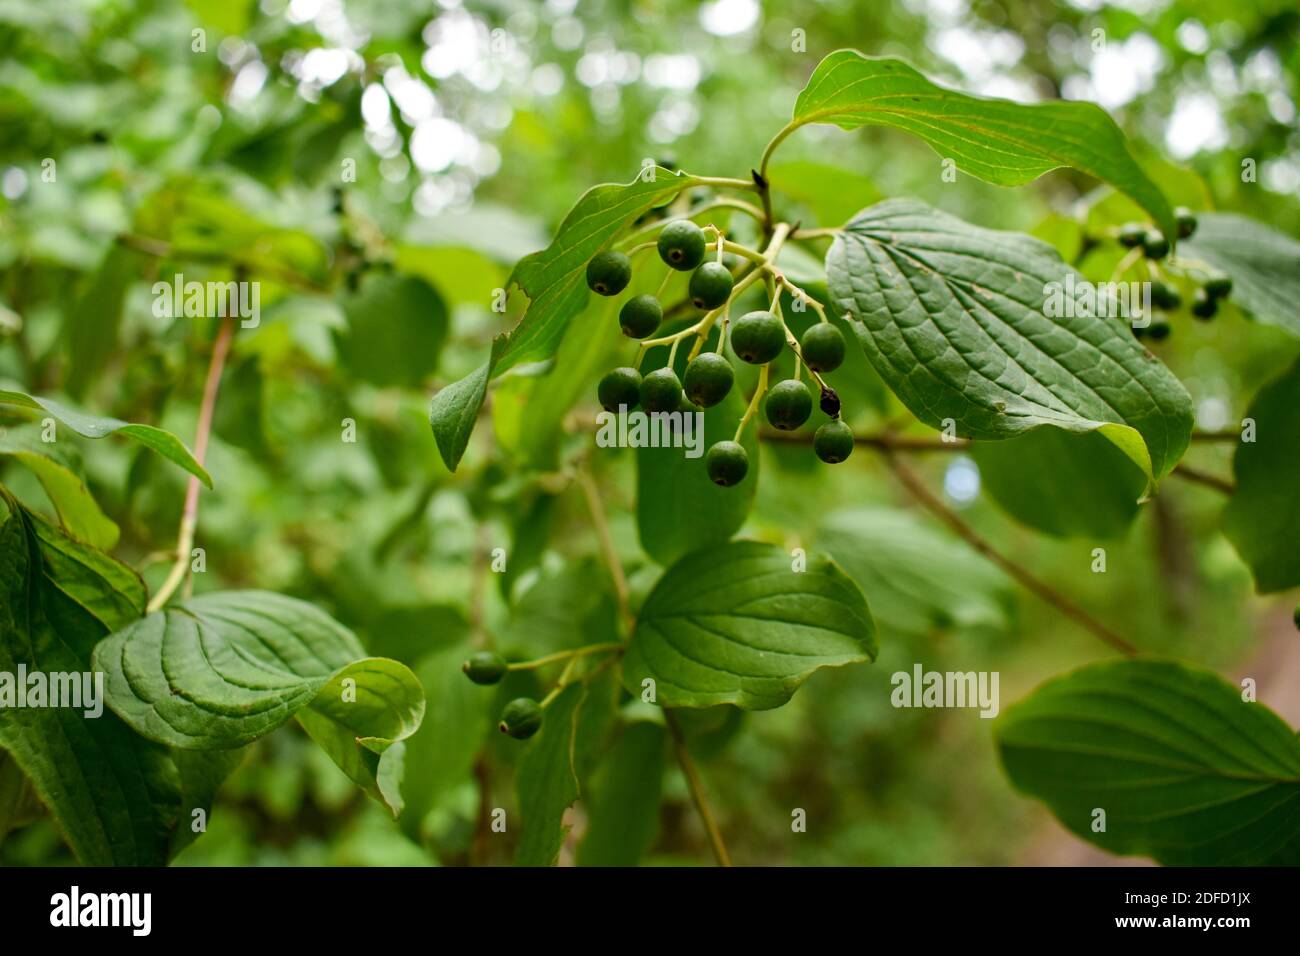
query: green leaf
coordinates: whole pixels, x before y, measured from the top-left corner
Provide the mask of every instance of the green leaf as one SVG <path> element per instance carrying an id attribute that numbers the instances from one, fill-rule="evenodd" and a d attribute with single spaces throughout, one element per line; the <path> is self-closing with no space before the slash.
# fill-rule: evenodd
<path id="1" fill-rule="evenodd" d="M 697 458 L 687 458 L 685 448 L 637 448 L 637 521 L 642 548 L 657 562 L 666 567 L 688 552 L 726 541 L 743 526 L 751 508 L 760 475 L 760 457 L 755 429 L 749 427 L 740 440 L 749 457 L 749 470 L 743 483 L 733 487 L 720 487 L 709 480 L 704 455 L 714 442 L 732 439 L 747 404 L 736 386 L 721 403 L 704 411 L 704 433 Z"/>
<path id="2" fill-rule="evenodd" d="M 1009 515 L 1027 526 L 1054 536 L 1069 537 L 1110 538 L 1123 536 L 1136 516 L 1146 482 L 1142 472 L 1122 450 L 1097 432 L 1077 434 L 1046 426 L 1004 442 L 974 442 L 970 451 L 980 470 L 981 486 Z"/>
<path id="3" fill-rule="evenodd" d="M 1243 701 L 1241 691 L 1214 674 L 1171 662 L 1132 660 L 1094 664 L 1051 681 L 1006 711 L 995 727 L 1001 759 L 1015 787 L 1045 802 L 1068 830 L 1114 854 L 1145 854 L 1166 865 L 1252 865 L 1294 859 L 1300 845 L 1300 738 L 1274 713 L 1259 703 Z M 1097 809 L 1105 812 L 1105 832 L 1093 832 Z"/>
<path id="4" fill-rule="evenodd" d="M 153 426 L 125 422 L 115 418 L 92 416 L 66 406 L 52 399 L 36 397 L 18 391 L 0 390 L 0 403 L 44 411 L 83 437 L 97 439 L 116 433 L 131 438 L 173 462 L 200 479 L 207 487 L 212 488 L 212 479 L 180 440 L 169 432 Z"/>
<path id="5" fill-rule="evenodd" d="M 116 546 L 120 535 L 119 527 L 105 515 L 81 478 L 66 464 L 55 457 L 56 443 L 46 444 L 38 442 L 27 430 L 14 429 L 0 434 L 0 455 L 8 455 L 25 466 L 37 477 L 55 510 L 64 529 L 74 537 L 105 552 Z"/>
<path id="6" fill-rule="evenodd" d="M 1099 431 L 1127 454 L 1151 481 L 1169 472 L 1188 445 L 1192 424 L 1191 399 L 1181 383 L 1158 360 L 1137 343 L 1124 319 L 1080 316 L 1048 317 L 1054 293 L 1073 272 L 1050 246 L 1027 236 L 975 227 L 914 200 L 889 200 L 857 215 L 826 254 L 829 284 L 835 304 L 847 313 L 869 359 L 893 391 L 919 419 L 939 429 L 951 418 L 960 434 L 978 439 L 1008 439 L 1047 424 L 1072 432 Z"/>
<path id="7" fill-rule="evenodd" d="M 1004 574 L 986 562 L 977 560 L 968 545 L 908 512 L 890 508 L 858 508 L 833 512 L 823 520 L 815 540 L 871 598 L 872 617 L 888 632 L 922 636 L 949 629 L 988 629 L 1005 633 L 1011 630 L 1014 601 L 1013 588 Z"/>
<path id="8" fill-rule="evenodd" d="M 43 808 L 33 786 L 14 759 L 0 749 L 0 845 L 2 845 L 7 834 L 43 816 Z"/>
<path id="9" fill-rule="evenodd" d="M 593 776 L 590 799 L 583 798 L 589 806 L 586 833 L 578 850 L 578 864 L 584 866 L 628 867 L 637 865 L 653 843 L 658 830 L 663 775 L 665 767 L 665 731 L 663 726 L 649 721 L 636 721 L 627 727 L 605 761 Z"/>
<path id="10" fill-rule="evenodd" d="M 578 683 L 567 687 L 546 709 L 542 728 L 527 745 L 518 767 L 516 785 L 522 821 L 522 833 L 516 852 L 516 864 L 522 866 L 552 866 L 556 861 L 568 828 L 563 826 L 563 814 L 579 796 L 579 783 L 574 761 L 574 749 L 580 715 L 587 693 L 586 685 Z"/>
<path id="11" fill-rule="evenodd" d="M 1300 583 L 1300 463 L 1300 361 L 1295 362 L 1287 372 L 1261 389 L 1246 414 L 1255 424 L 1255 441 L 1241 443 L 1236 450 L 1233 465 L 1237 487 L 1223 515 L 1224 532 L 1253 572 L 1258 593 L 1267 593 L 1284 590 Z"/>
<path id="12" fill-rule="evenodd" d="M 436 368 L 449 323 L 447 309 L 439 293 L 423 279 L 409 275 L 379 275 L 369 277 L 358 290 L 344 299 L 343 308 L 348 324 L 347 333 L 338 337 L 338 354 L 345 368 L 355 377 L 381 386 L 419 386 Z"/>
<path id="13" fill-rule="evenodd" d="M 496 338 L 489 361 L 458 382 L 446 387 L 434 396 L 430 419 L 444 461 L 451 471 L 457 467 L 486 394 L 487 381 L 520 364 L 546 361 L 555 354 L 570 320 L 582 312 L 590 294 L 585 283 L 585 269 L 589 260 L 647 211 L 661 205 L 697 182 L 693 177 L 655 167 L 653 180 L 640 177 L 627 184 L 601 184 L 586 191 L 564 220 L 548 248 L 521 259 L 511 274 L 508 285 L 518 287 L 529 299 L 527 310 L 515 329 Z"/>
<path id="14" fill-rule="evenodd" d="M 99 267 L 80 294 L 71 301 L 64 325 L 70 364 L 66 378 L 70 392 L 75 399 L 84 396 L 112 356 L 118 351 L 118 339 L 126 293 L 131 282 L 139 276 L 147 258 L 140 253 L 115 243 L 107 251 Z"/>
<path id="15" fill-rule="evenodd" d="M 392 747 L 418 729 L 425 705 L 419 682 L 404 664 L 384 658 L 366 658 L 356 636 L 309 603 L 259 590 L 209 593 L 149 615 L 104 639 L 95 649 L 94 664 L 106 673 L 107 704 L 143 737 L 183 749 L 230 749 L 250 743 L 298 715 L 305 728 L 352 779 L 395 811 L 395 795 L 382 789 L 383 761 L 400 761 L 400 751 Z"/>
<path id="16" fill-rule="evenodd" d="M 663 707 L 707 707 L 729 703 L 752 711 L 782 706 L 815 670 L 876 658 L 876 630 L 866 602 L 858 587 L 830 558 L 807 555 L 806 570 L 796 570 L 796 557 L 776 546 L 750 541 L 737 541 L 689 554 L 668 569 L 644 603 L 623 663 L 624 686 L 639 697 L 644 679 L 655 681 L 656 702 Z"/>
<path id="17" fill-rule="evenodd" d="M 795 103 L 792 126 L 826 122 L 848 130 L 864 126 L 886 126 L 905 130 L 919 136 L 943 158 L 955 160 L 958 170 L 999 186 L 1015 186 L 1030 182 L 1047 172 L 1062 167 L 1075 168 L 1115 187 L 1142 205 L 1167 236 L 1176 236 L 1174 218 L 1167 199 L 1132 157 L 1122 131 L 1104 110 L 1092 103 L 1058 101 L 1030 104 L 968 95 L 937 86 L 902 59 L 867 57 L 853 50 L 839 50 L 822 59 Z"/>
<path id="18" fill-rule="evenodd" d="M 1198 226 L 1192 237 L 1183 241 L 1179 249 L 1179 257 L 1203 261 L 1231 276 L 1233 280 L 1232 301 L 1252 314 L 1259 321 L 1279 326 L 1300 337 L 1300 242 L 1261 223 L 1239 215 L 1206 212 L 1198 215 Z"/>
<path id="19" fill-rule="evenodd" d="M 807 205 L 818 222 L 828 226 L 841 225 L 858 211 L 883 199 L 876 185 L 861 173 L 824 163 L 812 161 L 793 161 L 774 164 L 768 168 L 767 177 L 774 191 Z M 798 276 L 790 275 L 794 281 L 799 282 Z"/>

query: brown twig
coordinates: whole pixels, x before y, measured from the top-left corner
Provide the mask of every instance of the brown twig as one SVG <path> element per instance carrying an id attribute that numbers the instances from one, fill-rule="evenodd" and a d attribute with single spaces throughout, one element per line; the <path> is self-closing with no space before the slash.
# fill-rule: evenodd
<path id="1" fill-rule="evenodd" d="M 672 738 L 676 755 L 687 781 L 694 804 L 705 828 L 715 857 L 721 867 L 732 867 L 732 862 L 704 790 L 702 780 L 695 765 L 675 717 L 670 709 L 664 707 L 663 711 L 666 724 Z"/>
<path id="2" fill-rule="evenodd" d="M 1215 489 L 1227 495 L 1232 495 L 1236 489 L 1235 484 L 1228 480 L 1181 463 L 1176 465 L 1173 474 L 1191 482 Z"/>

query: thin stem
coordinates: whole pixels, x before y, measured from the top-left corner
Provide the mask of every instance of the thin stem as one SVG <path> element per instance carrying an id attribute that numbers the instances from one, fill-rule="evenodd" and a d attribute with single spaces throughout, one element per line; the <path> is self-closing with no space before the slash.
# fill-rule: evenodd
<path id="1" fill-rule="evenodd" d="M 763 253 L 758 252 L 747 247 L 741 244 L 729 241 L 722 241 L 722 247 L 724 250 L 741 256 L 761 266 L 766 267 L 768 262 Z"/>
<path id="2" fill-rule="evenodd" d="M 669 284 L 677 272 L 669 265 L 667 273 L 655 294 L 655 299 L 661 299 Z"/>
<path id="3" fill-rule="evenodd" d="M 758 171 L 761 178 L 766 182 L 768 177 L 768 167 L 772 156 L 776 148 L 790 135 L 803 124 L 796 121 L 791 121 L 772 138 L 766 146 L 761 157 Z"/>
<path id="4" fill-rule="evenodd" d="M 1130 657 L 1139 652 L 1137 647 L 1098 621 L 1074 601 L 1055 590 L 999 551 L 933 494 L 898 456 L 894 451 L 887 449 L 882 452 L 886 462 L 905 488 L 919 503 L 947 525 L 983 556 L 998 566 L 1028 589 L 1082 626 L 1111 647 Z"/>
<path id="5" fill-rule="evenodd" d="M 605 514 L 598 487 L 584 463 L 579 465 L 576 471 L 576 479 L 582 491 L 595 528 L 602 556 L 608 568 L 614 587 L 620 617 L 625 627 L 626 634 L 630 637 L 635 621 L 630 608 L 629 590 L 625 574 L 617 553 Z"/>
<path id="6" fill-rule="evenodd" d="M 543 710 L 548 707 L 561 692 L 571 684 L 571 677 L 579 658 L 575 656 L 570 658 L 556 683 L 539 703 L 539 707 Z"/>
<path id="7" fill-rule="evenodd" d="M 675 753 L 689 787 L 694 804 L 706 831 L 715 857 L 721 867 L 731 867 L 732 863 L 703 787 L 703 783 L 675 717 L 670 709 L 664 707 L 663 711 L 666 725 L 673 740 Z"/>
<path id="8" fill-rule="evenodd" d="M 621 649 L 623 645 L 617 642 L 605 642 L 585 646 L 578 648 L 554 653 L 543 657 L 528 661 L 512 662 L 507 665 L 507 671 L 518 671 L 538 669 L 547 665 L 572 658 L 613 650 Z"/>
<path id="9" fill-rule="evenodd" d="M 770 363 L 762 365 L 755 391 L 745 412 L 737 427 L 733 440 L 739 442 L 745 428 L 755 413 L 758 405 L 767 390 Z"/>
<path id="10" fill-rule="evenodd" d="M 1177 465 L 1171 473 L 1191 482 L 1215 489 L 1230 496 L 1235 493 L 1236 489 L 1234 482 L 1181 463 Z"/>
<path id="11" fill-rule="evenodd" d="M 758 191 L 757 183 L 745 179 L 722 177 L 713 177 L 691 176 L 695 184 L 748 191 Z"/>
<path id="12" fill-rule="evenodd" d="M 174 563 L 163 585 L 148 603 L 147 612 L 153 612 L 163 607 L 185 578 L 190 566 L 190 554 L 195 536 L 201 483 L 197 476 L 190 476 L 183 508 Z M 222 319 L 214 345 L 203 393 L 196 433 L 194 457 L 201 466 L 204 462 L 221 376 L 233 336 L 236 318 L 228 316 Z"/>

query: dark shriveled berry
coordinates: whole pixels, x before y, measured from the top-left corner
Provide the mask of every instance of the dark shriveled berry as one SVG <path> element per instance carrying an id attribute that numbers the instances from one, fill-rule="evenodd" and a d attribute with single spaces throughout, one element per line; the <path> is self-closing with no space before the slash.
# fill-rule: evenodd
<path id="1" fill-rule="evenodd" d="M 683 384 L 686 395 L 690 401 L 706 408 L 716 405 L 728 394 L 734 382 L 734 370 L 728 360 L 718 353 L 706 352 L 698 356 L 689 363 L 685 371 Z"/>
<path id="2" fill-rule="evenodd" d="M 819 403 L 819 407 L 824 413 L 832 418 L 837 418 L 841 410 L 841 401 L 836 391 L 828 386 L 822 387 Z"/>
<path id="3" fill-rule="evenodd" d="M 733 288 L 733 278 L 729 270 L 719 262 L 713 261 L 704 263 L 697 268 L 689 280 L 688 291 L 693 305 L 698 309 L 709 310 L 714 309 L 724 304 L 730 296 Z"/>
<path id="4" fill-rule="evenodd" d="M 603 377 L 598 386 L 598 398 L 602 407 L 607 411 L 616 412 L 621 405 L 630 410 L 639 404 L 642 377 L 637 370 L 629 367 L 622 367 L 611 370 Z"/>
<path id="5" fill-rule="evenodd" d="M 518 698 L 509 702 L 503 710 L 498 728 L 504 733 L 516 739 L 526 739 L 537 733 L 543 723 L 543 712 L 538 702 L 530 698 Z"/>
<path id="6" fill-rule="evenodd" d="M 771 312 L 759 310 L 747 313 L 733 324 L 730 332 L 732 349 L 745 362 L 759 365 L 767 363 L 779 355 L 785 343 L 785 331 L 781 319 Z"/>
<path id="7" fill-rule="evenodd" d="M 636 339 L 646 338 L 657 330 L 662 320 L 662 306 L 652 294 L 642 294 L 629 299 L 621 308 L 619 318 L 621 329 L 626 336 Z"/>
<path id="8" fill-rule="evenodd" d="M 812 413 L 812 397 L 806 385 L 796 379 L 789 379 L 776 383 L 768 392 L 765 399 L 765 414 L 770 424 L 780 430 L 794 430 L 806 422 Z"/>
<path id="9" fill-rule="evenodd" d="M 724 440 L 712 445 L 706 455 L 706 469 L 711 481 L 725 487 L 736 485 L 744 479 L 748 469 L 748 456 L 743 446 L 734 441 Z"/>
<path id="10" fill-rule="evenodd" d="M 602 296 L 614 296 L 623 291 L 629 283 L 632 273 L 631 261 L 627 255 L 613 250 L 607 250 L 596 255 L 587 265 L 586 276 L 588 287 Z"/>
<path id="11" fill-rule="evenodd" d="M 851 428 L 841 420 L 832 420 L 820 426 L 814 436 L 813 445 L 817 457 L 824 462 L 832 464 L 843 462 L 851 455 L 854 447 L 854 438 Z"/>
<path id="12" fill-rule="evenodd" d="M 472 655 L 464 662 L 462 669 L 472 682 L 482 685 L 490 685 L 498 683 L 504 676 L 507 670 L 507 663 L 504 658 L 497 654 L 486 651 L 481 651 Z"/>
<path id="13" fill-rule="evenodd" d="M 657 249 L 662 260 L 672 268 L 681 271 L 688 271 L 697 267 L 703 260 L 707 241 L 701 228 L 689 220 L 676 220 L 666 225 L 661 231 L 657 240 Z"/>
<path id="14" fill-rule="evenodd" d="M 845 357 L 846 348 L 844 338 L 839 329 L 827 322 L 820 322 L 809 327 L 804 333 L 800 341 L 800 348 L 804 361 L 810 369 L 820 372 L 831 372 L 840 367 Z"/>
<path id="15" fill-rule="evenodd" d="M 641 387 L 641 403 L 646 411 L 652 413 L 678 411 L 682 397 L 682 387 L 679 379 L 672 369 L 666 367 L 655 370 L 644 377 Z"/>

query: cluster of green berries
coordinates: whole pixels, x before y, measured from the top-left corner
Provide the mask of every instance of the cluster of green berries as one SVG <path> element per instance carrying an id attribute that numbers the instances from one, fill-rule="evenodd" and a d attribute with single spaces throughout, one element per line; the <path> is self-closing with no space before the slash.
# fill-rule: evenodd
<path id="1" fill-rule="evenodd" d="M 499 723 L 499 730 L 515 739 L 526 739 L 537 733 L 543 723 L 543 711 L 541 705 L 533 698 L 521 697 L 510 701 L 503 709 Z M 474 654 L 464 662 L 462 669 L 472 682 L 482 685 L 493 685 L 499 683 L 507 673 L 508 665 L 505 659 L 498 654 L 487 651 L 481 651 Z"/>
<path id="2" fill-rule="evenodd" d="M 1217 314 L 1219 302 L 1231 294 L 1232 278 L 1220 272 L 1212 272 L 1195 290 L 1189 310 L 1196 318 L 1208 321 Z M 1127 223 L 1118 232 L 1118 242 L 1126 248 L 1141 248 L 1145 257 L 1154 260 L 1164 259 L 1170 251 L 1169 242 L 1161 232 L 1136 223 Z M 1153 307 L 1165 311 L 1174 311 L 1182 307 L 1184 300 L 1178 289 L 1168 282 L 1157 280 L 1152 282 L 1151 297 Z M 1185 207 L 1179 207 L 1174 211 L 1179 239 L 1191 237 L 1198 227 L 1195 215 Z M 1148 327 L 1133 329 L 1135 335 L 1160 341 L 1168 337 L 1172 329 L 1164 317 L 1157 317 Z"/>

